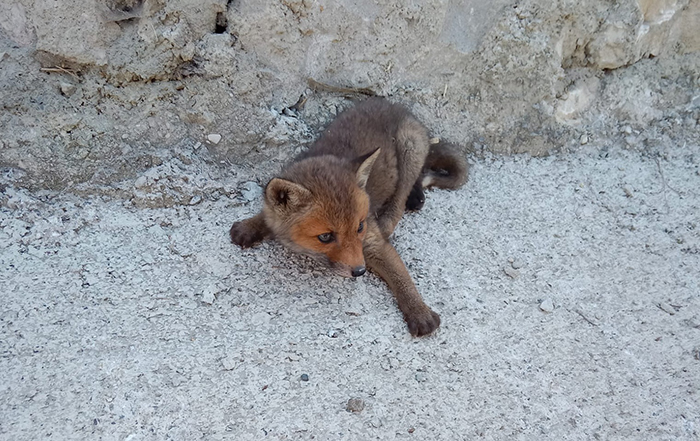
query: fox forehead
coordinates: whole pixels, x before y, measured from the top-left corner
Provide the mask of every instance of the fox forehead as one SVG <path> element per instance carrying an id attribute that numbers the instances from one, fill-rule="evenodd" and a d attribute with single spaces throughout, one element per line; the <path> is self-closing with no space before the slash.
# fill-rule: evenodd
<path id="1" fill-rule="evenodd" d="M 365 192 L 357 188 L 349 198 L 345 200 L 341 200 L 333 198 L 316 198 L 311 209 L 302 219 L 300 223 L 305 225 L 305 229 L 309 234 L 314 236 L 329 232 L 333 232 L 341 235 L 350 233 L 354 234 L 357 230 L 360 222 L 366 218 L 369 208 L 369 199 Z"/>
<path id="2" fill-rule="evenodd" d="M 344 241 L 345 236 L 352 240 L 356 237 L 360 222 L 366 218 L 369 208 L 369 198 L 365 192 L 358 188 L 344 198 L 321 197 L 317 194 L 313 199 L 312 206 L 304 215 L 298 218 L 291 227 L 291 239 L 299 245 L 316 245 L 318 235 L 326 233 L 334 233 L 337 239 Z"/>

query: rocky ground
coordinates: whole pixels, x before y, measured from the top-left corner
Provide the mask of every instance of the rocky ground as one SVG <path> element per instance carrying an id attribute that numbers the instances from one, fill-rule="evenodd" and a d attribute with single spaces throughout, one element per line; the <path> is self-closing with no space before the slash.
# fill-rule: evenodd
<path id="1" fill-rule="evenodd" d="M 700 440 L 700 37 L 700 0 L 480 1 L 306 0 L 89 0 L 0 0 L 0 438 L 9 440 L 66 439 L 235 439 L 631 439 Z M 442 327 L 429 338 L 411 339 L 385 284 L 375 276 L 344 280 L 271 242 L 244 252 L 227 241 L 230 223 L 259 210 L 261 189 L 284 163 L 305 148 L 340 111 L 369 94 L 406 104 L 436 135 L 463 146 L 473 165 L 471 179 L 462 190 L 431 192 L 422 212 L 405 215 L 393 240 L 427 302 L 442 315 Z"/>
<path id="2" fill-rule="evenodd" d="M 697 440 L 700 436 L 700 189 L 700 148 L 697 143 L 656 143 L 654 148 L 628 149 L 626 144 L 591 142 L 577 152 L 543 158 L 474 156 L 471 179 L 462 190 L 430 192 L 424 210 L 404 217 L 393 239 L 428 304 L 441 313 L 443 325 L 433 337 L 411 339 L 385 284 L 372 274 L 354 281 L 340 278 L 270 242 L 245 252 L 227 242 L 230 223 L 259 209 L 260 184 L 270 173 L 233 166 L 216 171 L 193 161 L 199 151 L 192 146 L 109 195 L 81 197 L 69 192 L 30 191 L 14 186 L 11 170 L 3 174 L 0 244 L 0 437 L 7 440 L 66 439 L 438 439 L 630 439 Z M 187 201 L 149 206 L 149 201 L 175 184 L 200 189 Z"/>

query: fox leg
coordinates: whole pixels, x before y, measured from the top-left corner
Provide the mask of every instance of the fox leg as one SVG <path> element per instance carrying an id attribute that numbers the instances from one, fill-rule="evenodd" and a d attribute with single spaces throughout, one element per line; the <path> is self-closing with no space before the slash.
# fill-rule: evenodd
<path id="1" fill-rule="evenodd" d="M 413 117 L 407 117 L 400 125 L 395 136 L 398 177 L 394 193 L 381 208 L 378 214 L 378 223 L 383 235 L 388 238 L 393 232 L 406 209 L 408 198 L 420 176 L 424 163 L 429 151 L 429 140 L 426 128 Z"/>
<path id="2" fill-rule="evenodd" d="M 370 269 L 381 277 L 389 286 L 394 296 L 408 326 L 410 333 L 414 336 L 428 335 L 440 326 L 440 317 L 426 305 L 416 288 L 406 267 L 394 247 L 377 231 L 373 234 L 369 231 L 365 240 L 364 253 L 366 264 Z"/>
<path id="3" fill-rule="evenodd" d="M 271 231 L 265 222 L 262 211 L 256 215 L 250 218 L 234 223 L 230 230 L 230 236 L 232 243 L 236 244 L 244 248 L 250 247 L 263 240 L 271 235 Z"/>

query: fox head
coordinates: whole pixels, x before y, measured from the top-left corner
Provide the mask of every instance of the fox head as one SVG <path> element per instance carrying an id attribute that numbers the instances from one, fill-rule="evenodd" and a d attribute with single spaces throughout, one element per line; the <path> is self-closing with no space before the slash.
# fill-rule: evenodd
<path id="1" fill-rule="evenodd" d="M 281 176 L 273 179 L 266 185 L 263 210 L 266 223 L 277 240 L 293 250 L 307 254 L 327 263 L 335 272 L 347 277 L 357 277 L 365 273 L 365 264 L 363 252 L 363 243 L 366 233 L 370 201 L 365 189 L 373 165 L 380 153 L 378 150 L 352 161 L 329 155 L 306 158 L 291 165 Z"/>

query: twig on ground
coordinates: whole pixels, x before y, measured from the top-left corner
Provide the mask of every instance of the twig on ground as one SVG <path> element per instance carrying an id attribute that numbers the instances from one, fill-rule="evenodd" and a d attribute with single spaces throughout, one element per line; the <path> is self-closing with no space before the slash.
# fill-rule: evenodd
<path id="1" fill-rule="evenodd" d="M 594 326 L 598 326 L 598 324 L 596 321 L 589 318 L 579 309 L 575 309 L 574 312 L 576 313 L 587 322 L 592 325 Z"/>
<path id="2" fill-rule="evenodd" d="M 76 73 L 70 70 L 60 66 L 54 66 L 56 67 L 40 68 L 40 71 L 44 72 L 53 73 L 66 73 L 72 76 L 77 80 L 79 80 L 80 79 Z"/>

